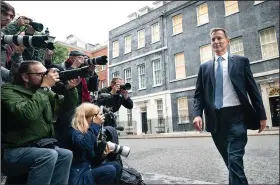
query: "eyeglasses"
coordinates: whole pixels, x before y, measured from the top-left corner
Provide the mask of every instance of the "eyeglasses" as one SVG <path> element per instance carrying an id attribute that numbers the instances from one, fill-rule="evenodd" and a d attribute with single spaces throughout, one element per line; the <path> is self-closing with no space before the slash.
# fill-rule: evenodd
<path id="1" fill-rule="evenodd" d="M 38 76 L 44 77 L 46 73 L 47 72 L 44 72 L 40 73 L 25 73 L 29 75 L 30 74 L 34 74 Z"/>

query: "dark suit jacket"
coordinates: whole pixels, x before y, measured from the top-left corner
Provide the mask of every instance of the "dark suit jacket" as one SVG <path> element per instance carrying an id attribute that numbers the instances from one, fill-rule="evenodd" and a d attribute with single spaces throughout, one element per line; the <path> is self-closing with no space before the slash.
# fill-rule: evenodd
<path id="1" fill-rule="evenodd" d="M 265 111 L 258 87 L 254 79 L 251 71 L 249 62 L 248 58 L 240 56 L 234 55 L 229 54 L 228 61 L 228 73 L 231 81 L 236 92 L 242 107 L 244 109 L 245 119 L 245 123 L 248 129 L 256 130 L 260 128 L 260 120 L 266 120 L 266 116 Z M 198 116 L 202 116 L 203 109 L 204 109 L 206 125 L 206 131 L 211 132 L 216 132 L 217 127 L 217 123 L 214 103 L 215 83 L 214 60 L 211 60 L 200 65 L 200 67 L 196 84 L 196 88 L 194 96 L 193 115 L 194 117 Z M 249 95 L 252 105 L 249 101 L 248 95 Z"/>

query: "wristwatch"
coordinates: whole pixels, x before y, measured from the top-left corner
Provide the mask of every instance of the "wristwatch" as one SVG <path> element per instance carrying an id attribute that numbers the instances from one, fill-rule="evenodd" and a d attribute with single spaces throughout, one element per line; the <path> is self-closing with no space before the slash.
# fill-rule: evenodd
<path id="1" fill-rule="evenodd" d="M 45 92 L 49 92 L 51 89 L 52 88 L 44 87 L 39 87 L 39 89 L 45 91 Z"/>

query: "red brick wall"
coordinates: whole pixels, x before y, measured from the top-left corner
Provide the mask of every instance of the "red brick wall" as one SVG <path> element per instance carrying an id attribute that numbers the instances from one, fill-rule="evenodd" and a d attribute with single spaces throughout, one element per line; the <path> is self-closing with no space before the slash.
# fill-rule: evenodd
<path id="1" fill-rule="evenodd" d="M 100 81 L 105 81 L 105 87 L 107 87 L 108 86 L 107 81 L 108 66 L 107 64 L 105 69 L 103 68 L 105 70 L 102 70 L 102 66 L 97 66 L 98 70 L 97 74 L 98 74 L 100 82 L 99 80 L 99 88 L 101 88 L 101 84 L 102 82 Z M 103 48 L 101 48 L 91 53 L 92 55 L 92 57 L 102 56 L 105 55 L 107 56 L 107 46 Z"/>

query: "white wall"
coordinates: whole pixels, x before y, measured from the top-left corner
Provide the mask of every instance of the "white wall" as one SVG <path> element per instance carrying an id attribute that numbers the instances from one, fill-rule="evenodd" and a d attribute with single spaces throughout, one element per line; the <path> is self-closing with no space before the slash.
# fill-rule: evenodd
<path id="1" fill-rule="evenodd" d="M 142 127 L 141 112 L 141 108 L 145 106 L 144 100 L 145 101 L 147 101 L 146 105 L 147 118 L 148 120 L 152 120 L 151 127 L 153 128 L 150 128 L 148 123 L 148 128 L 149 128 L 148 132 L 149 134 L 151 130 L 153 132 L 151 133 L 156 133 L 156 128 L 154 128 L 158 125 L 153 124 L 153 120 L 157 120 L 158 116 L 157 111 L 157 104 L 156 100 L 161 99 L 162 99 L 163 105 L 163 117 L 166 118 L 166 117 L 170 118 L 172 117 L 171 102 L 171 97 L 169 91 L 163 91 L 165 92 L 155 93 L 140 97 L 132 97 L 133 103 L 134 101 L 134 106 L 132 110 L 132 118 L 133 122 L 136 122 L 136 125 L 133 125 L 134 128 L 137 135 L 142 134 Z M 127 109 L 122 106 L 121 107 L 119 111 L 119 121 L 121 122 L 125 122 L 125 123 L 124 127 L 127 128 L 127 120 L 128 122 L 127 113 Z M 172 124 L 171 119 L 168 119 L 168 122 L 166 119 L 166 130 L 172 131 Z"/>

